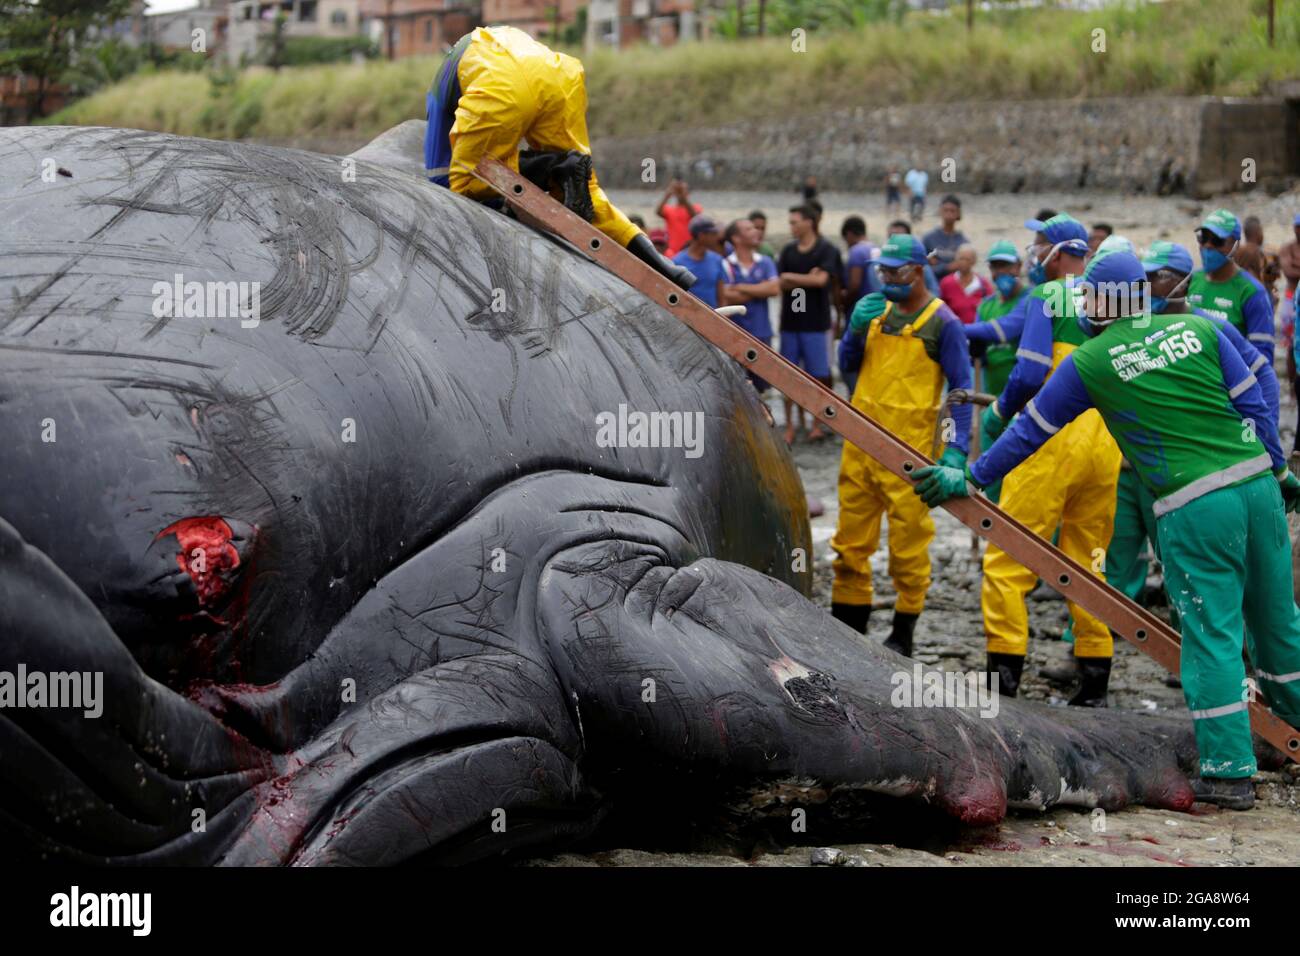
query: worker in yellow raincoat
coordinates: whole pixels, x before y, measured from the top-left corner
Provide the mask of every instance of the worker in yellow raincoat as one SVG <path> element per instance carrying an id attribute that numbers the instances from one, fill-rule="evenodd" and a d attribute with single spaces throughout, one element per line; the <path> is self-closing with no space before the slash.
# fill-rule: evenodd
<path id="1" fill-rule="evenodd" d="M 1051 427 L 1052 438 L 1005 477 L 999 506 L 1042 538 L 1050 539 L 1059 526 L 1058 548 L 1084 566 L 1103 577 L 1104 559 L 1113 531 L 1121 453 L 1098 412 L 1091 408 L 1060 429 Z M 1001 394 L 981 418 L 981 448 L 989 449 L 1018 411 L 1042 425 L 1032 399 L 1058 365 L 1088 338 L 1076 315 L 1073 280 L 1083 272 L 1088 249 L 1088 232 L 1082 224 L 1064 213 L 1045 221 L 1029 220 L 1025 225 L 1037 234 L 1029 252 L 1029 278 L 1035 285 L 1027 305 L 1014 368 Z M 1028 644 L 1028 618 L 1025 599 L 1038 577 L 992 543 L 984 556 L 981 600 L 987 643 L 989 672 L 998 674 L 1000 692 L 1008 697 L 1017 694 Z M 1107 626 L 1071 601 L 1076 664 L 1081 683 L 1069 704 L 1105 707 L 1113 652 L 1113 638 Z"/>
<path id="2" fill-rule="evenodd" d="M 642 260 L 686 289 L 696 282 L 690 271 L 669 261 L 656 250 L 648 237 L 608 200 L 593 171 L 586 119 L 587 100 L 583 66 L 576 58 L 554 52 L 521 30 L 506 26 L 480 27 L 460 39 L 448 54 L 427 96 L 428 125 L 425 142 L 425 172 L 431 181 L 475 200 L 497 202 L 497 192 L 471 174 L 482 157 L 492 155 L 564 201 L 565 205 Z M 520 155 L 520 146 L 526 139 L 529 149 Z"/>
<path id="3" fill-rule="evenodd" d="M 883 291 L 864 296 L 855 306 L 840 352 L 841 371 L 857 373 L 852 405 L 918 450 L 929 453 L 936 432 L 944 387 L 970 389 L 972 376 L 967 344 L 958 317 L 925 287 L 926 250 L 910 233 L 891 236 L 876 259 Z M 889 572 L 897 593 L 890 635 L 884 646 L 910 657 L 914 632 L 932 578 L 928 549 L 935 530 L 927 508 L 912 492 L 912 486 L 847 441 L 843 448 L 839 484 L 839 524 L 830 545 L 835 552 L 832 615 L 865 634 L 874 597 L 870 559 L 879 547 L 882 517 L 888 515 Z M 948 445 L 940 461 L 953 467 L 964 467 L 969 445 L 971 405 L 958 405 L 940 432 Z"/>

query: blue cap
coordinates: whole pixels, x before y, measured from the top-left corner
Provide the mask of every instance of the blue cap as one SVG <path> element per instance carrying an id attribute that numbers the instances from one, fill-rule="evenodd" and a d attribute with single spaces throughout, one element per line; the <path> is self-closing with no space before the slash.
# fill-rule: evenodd
<path id="1" fill-rule="evenodd" d="M 1194 271 L 1194 264 L 1189 250 L 1179 244 L 1163 240 L 1159 240 L 1152 243 L 1143 255 L 1141 261 L 1145 272 L 1152 273 L 1166 268 L 1185 275 Z"/>
<path id="2" fill-rule="evenodd" d="M 1076 282 L 1076 286 L 1108 284 L 1140 284 L 1146 282 L 1146 272 L 1142 264 L 1133 253 L 1119 250 L 1095 256 L 1090 261 L 1083 274 Z"/>
<path id="3" fill-rule="evenodd" d="M 1025 220 L 1025 227 L 1036 233 L 1042 233 L 1052 245 L 1061 245 L 1063 251 L 1080 256 L 1086 256 L 1089 251 L 1087 230 L 1082 223 L 1065 213 L 1061 213 L 1045 221 L 1035 219 Z"/>
<path id="4" fill-rule="evenodd" d="M 697 214 L 688 222 L 688 230 L 690 235 L 695 238 L 703 234 L 717 232 L 719 231 L 716 221 L 710 217 L 704 214 Z"/>
<path id="5" fill-rule="evenodd" d="M 887 268 L 895 268 L 909 264 L 923 264 L 929 261 L 923 244 L 913 235 L 901 233 L 889 237 L 881 249 L 877 262 Z"/>
<path id="6" fill-rule="evenodd" d="M 1293 222 L 1293 226 L 1300 226 L 1300 213 L 1297 213 L 1294 217 Z"/>

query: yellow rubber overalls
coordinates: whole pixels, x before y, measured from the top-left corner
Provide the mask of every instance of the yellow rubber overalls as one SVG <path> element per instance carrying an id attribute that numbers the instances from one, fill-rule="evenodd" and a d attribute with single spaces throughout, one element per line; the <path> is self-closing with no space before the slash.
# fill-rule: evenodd
<path id="1" fill-rule="evenodd" d="M 912 484 L 898 477 L 848 441 L 844 443 L 838 486 L 840 508 L 838 526 L 830 545 L 836 554 L 832 602 L 853 605 L 871 605 L 874 596 L 870 559 L 879 546 L 882 514 L 888 514 L 889 573 L 897 592 L 896 613 L 920 614 L 932 578 L 928 548 L 935 529 L 928 508 L 914 492 Z M 935 297 L 909 325 L 894 334 L 882 332 L 882 321 L 893 312 L 893 304 L 869 326 L 863 363 L 852 398 L 852 405 L 916 449 L 930 450 L 943 394 L 944 376 L 941 366 L 929 356 L 918 333 L 932 318 L 943 302 Z"/>
<path id="2" fill-rule="evenodd" d="M 1058 548 L 1103 579 L 1104 557 L 1113 532 L 1121 453 L 1097 409 L 1089 409 L 1064 427 L 1004 478 L 999 507 L 1047 541 L 1059 526 Z M 1028 645 L 1028 619 L 1025 598 L 1038 576 L 991 543 L 984 557 L 981 603 L 989 653 L 1024 656 Z M 1114 641 L 1107 626 L 1070 601 L 1073 622 L 1075 657 L 1112 657 Z M 1054 340 L 1052 352 L 1052 372 L 1077 346 Z"/>
<path id="3" fill-rule="evenodd" d="M 555 52 L 514 27 L 479 27 L 459 63 L 457 74 L 461 92 L 450 137 L 452 152 L 449 176 L 451 190 L 477 200 L 496 197 L 495 191 L 469 174 L 483 156 L 491 155 L 517 171 L 519 146 L 525 138 L 532 149 L 547 152 L 577 151 L 591 155 L 585 116 L 587 107 L 583 65 L 575 58 Z M 594 212 L 593 225 L 624 247 L 641 231 L 611 203 L 599 185 L 593 170 L 589 183 Z"/>

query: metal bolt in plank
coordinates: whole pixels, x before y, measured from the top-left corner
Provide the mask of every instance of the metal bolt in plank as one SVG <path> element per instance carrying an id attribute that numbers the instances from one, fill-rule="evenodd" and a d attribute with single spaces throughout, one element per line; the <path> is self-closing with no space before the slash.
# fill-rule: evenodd
<path id="1" fill-rule="evenodd" d="M 933 462 L 766 345 L 641 261 L 505 164 L 489 157 L 480 161 L 473 174 L 502 194 L 521 220 L 567 241 L 580 253 L 601 265 L 656 302 L 712 344 L 779 389 L 787 397 L 905 481 Z M 980 495 L 950 499 L 942 506 L 981 537 L 1000 548 L 1072 602 L 1079 605 L 1172 673 L 1179 672 L 1180 636 L 1169 625 L 1116 590 Z M 1300 763 L 1300 735 L 1258 700 L 1248 702 L 1253 731 L 1294 762 Z"/>

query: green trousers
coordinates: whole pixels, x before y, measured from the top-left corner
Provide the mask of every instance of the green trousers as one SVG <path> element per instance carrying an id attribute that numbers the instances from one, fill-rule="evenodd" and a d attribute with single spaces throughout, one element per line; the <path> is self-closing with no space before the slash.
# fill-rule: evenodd
<path id="1" fill-rule="evenodd" d="M 1249 691 L 1242 655 L 1243 634 L 1250 629 L 1250 651 L 1264 699 L 1279 717 L 1295 726 L 1300 713 L 1300 612 L 1294 600 L 1290 540 L 1277 479 L 1267 473 L 1236 485 L 1211 492 L 1157 518 L 1159 546 L 1169 597 L 1181 615 L 1181 677 L 1187 705 L 1193 719 L 1202 776 L 1226 778 L 1250 777 L 1256 770 L 1247 706 Z"/>
<path id="2" fill-rule="evenodd" d="M 1153 505 L 1154 498 L 1141 482 L 1135 470 L 1125 467 L 1120 470 L 1117 488 L 1117 505 L 1113 533 L 1105 558 L 1104 571 L 1107 582 L 1135 602 L 1140 604 L 1149 570 L 1149 563 L 1144 552 L 1144 545 L 1149 539 L 1156 557 L 1160 556 Z M 1177 609 L 1171 608 L 1171 625 L 1176 631 L 1179 627 Z M 1073 643 L 1072 622 L 1061 639 Z"/>
<path id="3" fill-rule="evenodd" d="M 1117 507 L 1113 534 L 1107 551 L 1104 570 L 1107 582 L 1139 604 L 1149 568 L 1143 547 L 1147 540 L 1151 541 L 1158 557 L 1156 521 L 1152 508 L 1153 497 L 1141 483 L 1135 470 L 1125 467 L 1120 470 L 1117 488 Z"/>

